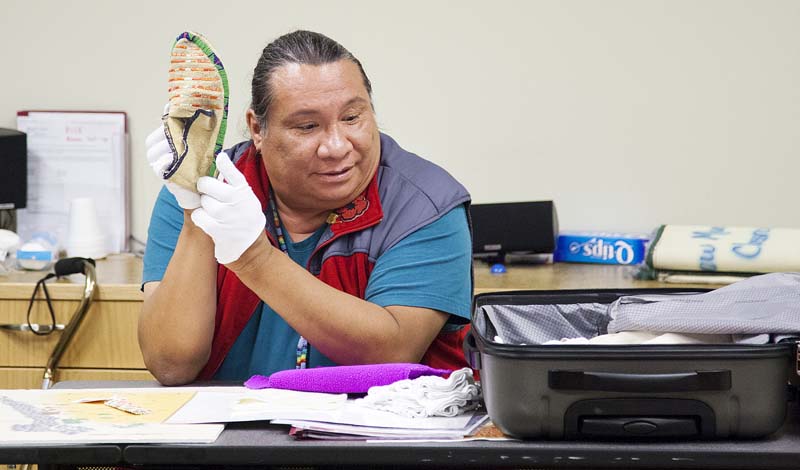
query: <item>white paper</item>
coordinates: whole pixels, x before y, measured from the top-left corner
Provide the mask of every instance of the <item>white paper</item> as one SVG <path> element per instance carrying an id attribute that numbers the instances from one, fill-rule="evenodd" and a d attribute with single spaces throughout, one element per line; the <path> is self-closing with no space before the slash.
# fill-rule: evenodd
<path id="1" fill-rule="evenodd" d="M 98 390 L 60 389 L 45 390 L 0 390 L 0 445 L 21 444 L 88 444 L 111 443 L 209 443 L 215 441 L 224 428 L 221 424 L 196 424 L 186 425 L 164 424 L 161 415 L 169 413 L 185 399 L 174 401 L 179 394 L 187 395 L 193 393 L 178 389 L 174 389 L 172 401 L 160 391 L 150 391 L 146 389 L 115 389 L 115 393 L 131 396 L 133 401 L 144 402 L 147 396 L 153 398 L 159 395 L 168 399 L 164 400 L 156 399 L 149 402 L 164 405 L 152 415 L 134 415 L 107 407 L 100 403 L 90 403 L 85 401 L 98 395 Z"/>
<path id="2" fill-rule="evenodd" d="M 346 400 L 346 395 L 325 394 L 274 389 L 249 390 L 242 394 L 233 393 L 199 392 L 187 403 L 167 420 L 168 423 L 202 423 L 271 420 L 300 420 L 388 428 L 425 429 L 441 429 L 445 430 L 462 429 L 469 423 L 472 413 L 451 417 L 410 418 L 396 414 L 372 409 L 356 404 L 354 400 Z"/>
<path id="3" fill-rule="evenodd" d="M 3 435 L 0 439 L 0 445 L 18 445 L 63 444 L 121 444 L 170 443 L 193 444 L 214 443 L 224 428 L 223 424 L 202 424 L 184 425 L 162 424 L 147 424 L 131 428 L 120 429 L 108 426 L 102 426 L 62 428 L 67 430 L 76 429 L 81 429 L 77 432 L 70 432 L 49 430 L 29 431 L 25 428 L 21 431 L 14 428 L 5 428 Z"/>
<path id="4" fill-rule="evenodd" d="M 304 420 L 331 423 L 381 427 L 386 428 L 399 428 L 428 430 L 439 429 L 444 430 L 463 429 L 468 423 L 472 417 L 471 413 L 459 415 L 454 417 L 437 417 L 411 418 L 389 412 L 372 409 L 356 404 L 354 400 L 348 400 L 340 410 L 324 412 L 308 411 L 299 411 L 272 418 L 286 420 Z"/>
<path id="5" fill-rule="evenodd" d="M 89 197 L 94 199 L 100 224 L 105 230 L 108 252 L 117 253 L 125 251 L 129 237 L 128 212 L 127 136 L 125 130 L 125 114 L 119 113 L 30 112 L 17 118 L 17 128 L 27 134 L 28 158 L 28 193 L 27 208 L 18 210 L 18 231 L 24 242 L 35 232 L 48 232 L 55 236 L 61 247 L 65 247 L 68 230 L 70 200 L 80 197 Z"/>
<path id="6" fill-rule="evenodd" d="M 205 423 L 217 423 L 268 420 L 308 412 L 330 412 L 340 409 L 347 400 L 347 394 L 328 394 L 275 389 L 262 389 L 258 390 L 242 389 L 238 392 L 200 391 L 178 411 L 168 418 L 166 422 L 178 424 Z"/>
<path id="7" fill-rule="evenodd" d="M 299 429 L 319 432 L 318 438 L 327 438 L 322 434 L 342 434 L 352 436 L 372 437 L 376 438 L 413 439 L 461 439 L 473 433 L 488 420 L 488 416 L 484 413 L 469 412 L 464 415 L 469 418 L 467 425 L 461 428 L 443 429 L 422 429 L 400 428 L 390 428 L 378 426 L 365 426 L 345 424 L 325 423 L 315 421 L 293 420 L 273 420 L 272 424 L 287 424 Z"/>

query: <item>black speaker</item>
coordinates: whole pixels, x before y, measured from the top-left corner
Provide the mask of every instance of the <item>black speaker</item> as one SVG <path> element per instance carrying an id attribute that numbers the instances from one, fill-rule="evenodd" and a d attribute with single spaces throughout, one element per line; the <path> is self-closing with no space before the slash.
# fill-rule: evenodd
<path id="1" fill-rule="evenodd" d="M 497 203 L 489 204 L 473 204 L 470 209 L 473 229 L 473 255 L 490 254 L 497 258 L 509 253 L 549 254 L 554 252 L 558 233 L 557 213 L 553 201 L 534 201 L 530 202 Z"/>
<path id="2" fill-rule="evenodd" d="M 27 195 L 27 147 L 26 134 L 15 130 L 0 128 L 0 209 L 18 209 L 26 207 Z"/>

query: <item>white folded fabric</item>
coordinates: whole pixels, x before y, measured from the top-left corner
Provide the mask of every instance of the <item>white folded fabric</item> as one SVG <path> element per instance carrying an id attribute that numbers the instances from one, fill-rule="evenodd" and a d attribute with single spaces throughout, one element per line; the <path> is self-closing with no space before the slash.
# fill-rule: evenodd
<path id="1" fill-rule="evenodd" d="M 731 335 L 694 334 L 666 333 L 659 335 L 652 339 L 643 342 L 642 344 L 724 344 L 733 342 Z"/>
<path id="2" fill-rule="evenodd" d="M 734 342 L 733 336 L 729 335 L 693 334 L 663 333 L 644 331 L 625 331 L 623 332 L 606 334 L 597 336 L 590 339 L 582 338 L 566 338 L 559 340 L 548 341 L 543 345 L 578 345 L 582 344 L 591 345 L 622 345 L 645 344 L 717 344 Z"/>
<path id="3" fill-rule="evenodd" d="M 467 367 L 453 372 L 446 379 L 438 376 L 424 376 L 413 379 L 401 380 L 389 385 L 371 387 L 365 397 L 355 401 L 359 404 L 371 408 L 391 412 L 410 417 L 427 417 L 438 416 L 451 417 L 476 408 L 480 401 L 480 387 L 474 380 L 472 370 Z"/>
<path id="4" fill-rule="evenodd" d="M 600 335 L 590 339 L 589 344 L 641 344 L 654 339 L 658 336 L 658 333 L 643 331 L 622 331 L 624 332 Z"/>
<path id="5" fill-rule="evenodd" d="M 578 345 L 589 344 L 589 339 L 581 337 L 575 338 L 563 338 L 559 340 L 549 340 L 541 344 L 543 345 Z"/>

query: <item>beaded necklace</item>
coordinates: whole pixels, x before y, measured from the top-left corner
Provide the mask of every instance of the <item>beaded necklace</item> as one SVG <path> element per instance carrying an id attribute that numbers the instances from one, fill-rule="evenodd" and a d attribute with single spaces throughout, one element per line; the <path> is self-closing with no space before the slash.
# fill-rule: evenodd
<path id="1" fill-rule="evenodd" d="M 274 192 L 270 186 L 269 202 L 270 208 L 272 212 L 274 224 L 276 231 L 279 246 L 282 251 L 288 255 L 288 249 L 283 232 L 279 215 L 276 206 Z M 296 369 L 303 369 L 307 368 L 308 360 L 308 342 L 301 334 L 297 343 L 296 354 Z"/>

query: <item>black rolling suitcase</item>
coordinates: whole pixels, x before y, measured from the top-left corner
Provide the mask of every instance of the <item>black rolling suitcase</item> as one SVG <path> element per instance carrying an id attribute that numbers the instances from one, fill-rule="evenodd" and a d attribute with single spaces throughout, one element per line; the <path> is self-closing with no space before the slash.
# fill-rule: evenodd
<path id="1" fill-rule="evenodd" d="M 527 291 L 479 294 L 473 300 L 472 329 L 463 346 L 470 366 L 479 370 L 486 408 L 495 425 L 509 436 L 530 439 L 697 439 L 754 438 L 771 434 L 780 428 L 786 418 L 787 400 L 792 396 L 788 381 L 796 376 L 797 354 L 795 341 L 770 344 L 590 345 L 542 345 L 543 341 L 560 339 L 570 328 L 587 338 L 603 334 L 609 320 L 600 313 L 585 313 L 585 306 L 607 306 L 623 295 L 697 293 L 704 291 L 689 289 L 613 289 L 609 290 Z M 499 338 L 499 323 L 510 338 Z"/>

